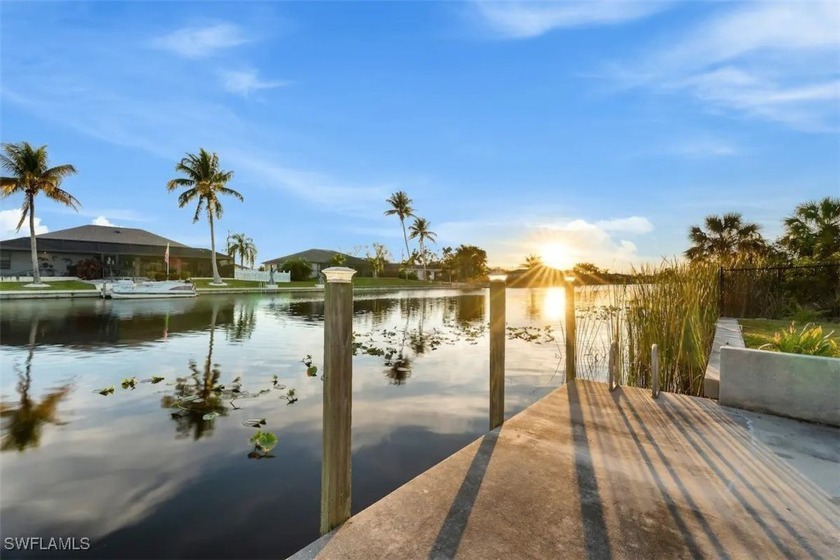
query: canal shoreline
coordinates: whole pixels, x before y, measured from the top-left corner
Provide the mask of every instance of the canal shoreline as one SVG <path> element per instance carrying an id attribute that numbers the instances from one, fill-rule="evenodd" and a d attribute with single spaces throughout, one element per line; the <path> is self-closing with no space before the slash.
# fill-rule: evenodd
<path id="1" fill-rule="evenodd" d="M 100 290 L 92 289 L 82 290 L 17 290 L 0 291 L 0 301 L 9 300 L 36 299 L 63 299 L 86 298 L 101 298 Z M 325 293 L 323 288 L 313 286 L 297 287 L 257 288 L 197 288 L 198 296 L 210 295 L 253 294 L 266 295 L 280 293 Z M 419 291 L 462 290 L 481 289 L 486 286 L 480 285 L 452 284 L 454 285 L 404 286 L 397 285 L 389 286 L 364 286 L 354 287 L 354 293 L 379 293 L 397 291 Z"/>

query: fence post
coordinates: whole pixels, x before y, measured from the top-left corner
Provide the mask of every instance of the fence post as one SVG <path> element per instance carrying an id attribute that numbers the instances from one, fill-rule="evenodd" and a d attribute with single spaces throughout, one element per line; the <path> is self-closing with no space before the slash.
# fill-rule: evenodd
<path id="1" fill-rule="evenodd" d="M 651 363 L 652 381 L 651 385 L 652 395 L 653 399 L 658 398 L 659 394 L 659 386 L 660 382 L 659 375 L 659 353 L 657 344 L 653 344 L 651 348 Z"/>
<path id="2" fill-rule="evenodd" d="M 489 274 L 490 284 L 489 290 L 490 306 L 490 354 L 489 358 L 490 376 L 490 392 L 489 425 L 491 430 L 499 426 L 504 422 L 505 338 L 506 274 L 497 272 Z"/>
<path id="3" fill-rule="evenodd" d="M 617 370 L 618 362 L 618 345 L 615 341 L 611 343 L 609 352 L 608 379 L 609 390 L 612 391 L 618 387 L 618 374 Z"/>
<path id="4" fill-rule="evenodd" d="M 566 377 L 567 383 L 576 378 L 575 333 L 575 310 L 574 287 L 574 277 L 567 276 L 565 286 L 565 339 L 566 361 Z"/>
<path id="5" fill-rule="evenodd" d="M 353 291 L 351 280 L 355 270 L 344 267 L 334 267 L 322 270 L 326 278 L 324 318 L 323 428 L 323 448 L 320 533 L 325 534 L 348 519 L 351 511 L 351 423 L 352 401 L 352 337 Z"/>

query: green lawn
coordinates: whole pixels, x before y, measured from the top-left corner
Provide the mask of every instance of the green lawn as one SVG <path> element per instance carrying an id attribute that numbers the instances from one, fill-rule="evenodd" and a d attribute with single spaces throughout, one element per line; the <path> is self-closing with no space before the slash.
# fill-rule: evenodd
<path id="1" fill-rule="evenodd" d="M 744 341 L 747 348 L 757 348 L 772 341 L 776 332 L 789 328 L 791 321 L 787 320 L 751 319 L 739 319 L 739 322 L 742 327 Z M 840 323 L 826 322 L 815 323 L 821 326 L 825 336 L 834 330 L 834 333 L 831 338 L 840 345 Z M 796 323 L 795 328 L 800 331 L 805 324 Z"/>
<path id="2" fill-rule="evenodd" d="M 92 284 L 76 280 L 66 281 L 57 281 L 53 282 L 47 279 L 42 279 L 45 283 L 49 284 L 50 288 L 26 288 L 25 285 L 31 282 L 0 282 L 0 291 L 42 291 L 65 290 L 94 290 L 96 287 Z"/>

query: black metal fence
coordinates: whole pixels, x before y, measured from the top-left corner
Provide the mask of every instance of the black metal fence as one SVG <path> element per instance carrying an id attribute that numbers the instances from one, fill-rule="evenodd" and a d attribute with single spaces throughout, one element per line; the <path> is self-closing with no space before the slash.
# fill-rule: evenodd
<path id="1" fill-rule="evenodd" d="M 720 268 L 719 273 L 720 316 L 748 318 L 781 318 L 803 312 L 816 314 L 826 317 L 840 318 L 840 264 L 819 264 L 815 265 L 752 268 Z"/>

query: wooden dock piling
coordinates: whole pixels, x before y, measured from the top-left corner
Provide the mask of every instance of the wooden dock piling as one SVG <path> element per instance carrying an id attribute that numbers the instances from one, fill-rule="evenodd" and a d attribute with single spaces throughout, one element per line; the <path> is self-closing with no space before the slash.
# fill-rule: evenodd
<path id="1" fill-rule="evenodd" d="M 342 267 L 333 267 L 322 271 L 326 277 L 324 319 L 323 427 L 323 449 L 320 533 L 325 534 L 348 519 L 351 513 L 351 428 L 352 406 L 352 338 L 353 288 L 351 280 L 355 270 Z"/>

